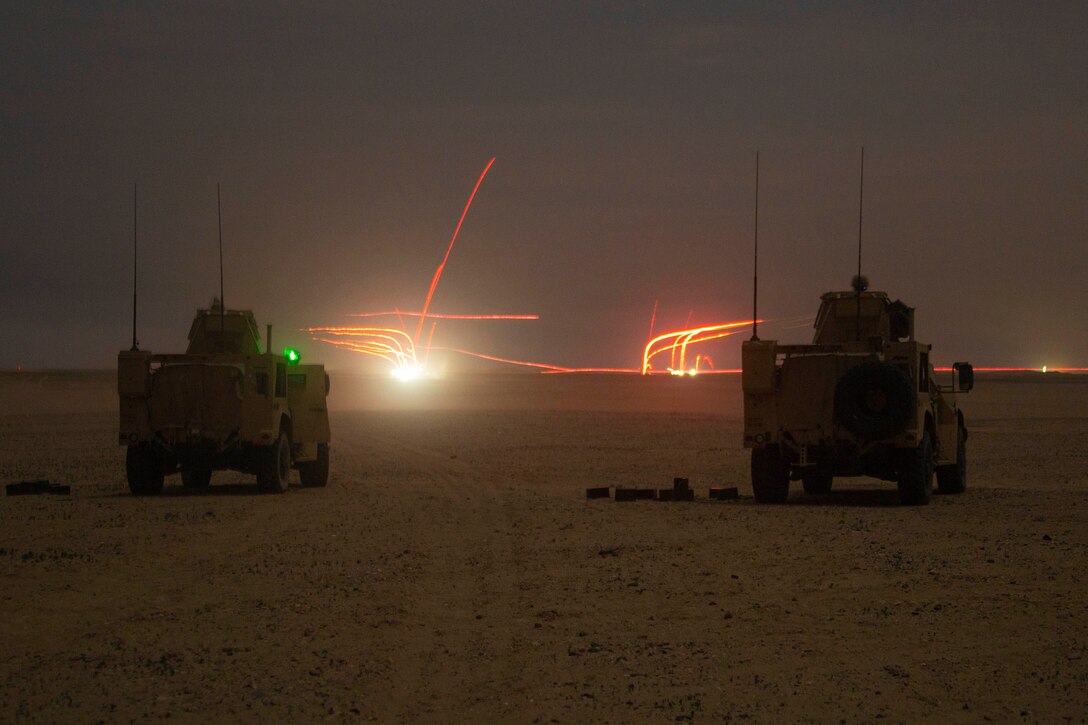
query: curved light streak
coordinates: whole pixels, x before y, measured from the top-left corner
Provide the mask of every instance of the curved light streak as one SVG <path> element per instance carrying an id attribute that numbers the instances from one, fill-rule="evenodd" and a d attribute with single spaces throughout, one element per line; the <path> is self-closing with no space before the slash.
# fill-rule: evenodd
<path id="1" fill-rule="evenodd" d="M 648 374 L 653 371 L 653 358 L 668 352 L 669 358 L 668 370 L 673 371 L 688 371 L 687 360 L 688 349 L 691 345 L 722 338 L 736 333 L 742 328 L 752 324 L 752 320 L 746 320 L 692 328 L 664 333 L 653 338 L 645 345 L 642 364 L 642 374 Z M 700 357 L 697 357 L 695 371 L 699 372 Z"/>

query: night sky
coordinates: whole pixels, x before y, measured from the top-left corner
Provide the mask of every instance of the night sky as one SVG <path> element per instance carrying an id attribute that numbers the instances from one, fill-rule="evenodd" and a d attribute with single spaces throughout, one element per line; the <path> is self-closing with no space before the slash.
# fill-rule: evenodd
<path id="1" fill-rule="evenodd" d="M 299 327 L 353 324 L 352 311 L 418 310 L 472 186 L 491 156 L 497 159 L 466 220 L 431 308 L 439 313 L 538 313 L 539 322 L 440 322 L 434 343 L 568 366 L 638 366 L 655 298 L 660 301 L 657 330 L 751 316 L 755 152 L 760 151 L 760 314 L 769 320 L 760 337 L 807 343 L 821 292 L 847 288 L 857 262 L 859 149 L 866 147 L 863 266 L 874 287 L 917 307 L 918 339 L 933 343 L 938 364 L 968 358 L 977 365 L 1088 366 L 1088 3 L 627 3 L 623 2 L 457 3 L 105 3 L 19 2 L 0 8 L 0 367 L 108 368 L 131 342 L 133 183 L 139 184 L 140 347 L 158 352 L 181 352 L 193 311 L 219 293 L 216 182 L 222 183 L 226 304 L 255 310 L 259 324 L 334 368 L 380 369 L 374 362 L 309 341 Z M 707 347 L 720 367 L 738 365 L 741 334 Z"/>

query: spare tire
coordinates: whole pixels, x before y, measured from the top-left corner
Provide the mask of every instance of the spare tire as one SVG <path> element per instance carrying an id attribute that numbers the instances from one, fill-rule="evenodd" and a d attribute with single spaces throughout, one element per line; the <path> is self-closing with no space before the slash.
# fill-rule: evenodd
<path id="1" fill-rule="evenodd" d="M 879 361 L 868 361 L 851 368 L 845 373 L 836 386 L 834 403 L 836 420 L 849 431 L 865 441 L 881 440 L 895 435 L 905 430 L 910 420 L 915 403 L 913 385 L 907 373 L 897 366 Z"/>

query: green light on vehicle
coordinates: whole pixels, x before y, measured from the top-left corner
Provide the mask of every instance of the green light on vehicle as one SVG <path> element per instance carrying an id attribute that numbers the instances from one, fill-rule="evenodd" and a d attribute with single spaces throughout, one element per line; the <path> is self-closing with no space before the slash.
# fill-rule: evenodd
<path id="1" fill-rule="evenodd" d="M 298 351 L 292 348 L 284 348 L 283 354 L 286 358 L 289 364 L 297 364 L 300 360 L 300 355 Z"/>

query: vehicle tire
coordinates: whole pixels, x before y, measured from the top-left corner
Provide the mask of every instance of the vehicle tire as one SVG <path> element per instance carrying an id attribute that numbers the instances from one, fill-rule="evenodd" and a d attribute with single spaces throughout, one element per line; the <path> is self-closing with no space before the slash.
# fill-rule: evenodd
<path id="1" fill-rule="evenodd" d="M 182 484 L 187 488 L 205 488 L 209 486 L 212 474 L 211 468 L 193 468 L 191 469 L 183 469 L 181 472 Z"/>
<path id="2" fill-rule="evenodd" d="M 916 448 L 901 450 L 898 471 L 898 489 L 901 503 L 905 505 L 924 505 L 929 503 L 932 492 L 934 468 L 933 450 L 930 436 L 928 432 L 923 433 L 922 439 Z"/>
<path id="3" fill-rule="evenodd" d="M 956 463 L 939 466 L 936 469 L 938 491 L 942 494 L 960 494 L 965 491 L 967 480 L 966 445 L 966 431 L 962 421 L 957 427 L 957 456 Z"/>
<path id="4" fill-rule="evenodd" d="M 257 473 L 257 484 L 263 490 L 282 494 L 288 490 L 290 474 L 290 444 L 286 432 L 281 431 L 278 440 L 272 445 L 260 448 L 258 452 Z"/>
<path id="5" fill-rule="evenodd" d="M 820 472 L 811 475 L 802 477 L 803 490 L 807 494 L 826 494 L 830 492 L 832 488 L 833 477 L 830 473 Z"/>
<path id="6" fill-rule="evenodd" d="M 303 487 L 323 487 L 327 485 L 329 470 L 329 443 L 317 443 L 317 457 L 315 461 L 300 462 L 297 466 Z"/>
<path id="7" fill-rule="evenodd" d="M 908 375 L 900 368 L 891 364 L 877 361 L 868 361 L 850 368 L 839 381 L 835 388 L 834 407 L 836 420 L 853 434 L 866 441 L 882 440 L 906 430 L 915 404 L 914 387 Z"/>
<path id="8" fill-rule="evenodd" d="M 154 495 L 160 494 L 163 488 L 164 480 L 164 465 L 161 456 L 152 449 L 150 445 L 145 443 L 128 447 L 126 457 L 126 472 L 128 484 L 132 494 L 137 496 Z"/>
<path id="9" fill-rule="evenodd" d="M 789 491 L 789 467 L 778 445 L 771 444 L 762 448 L 753 448 L 751 462 L 751 477 L 754 496 L 757 503 L 783 503 L 787 500 Z"/>

